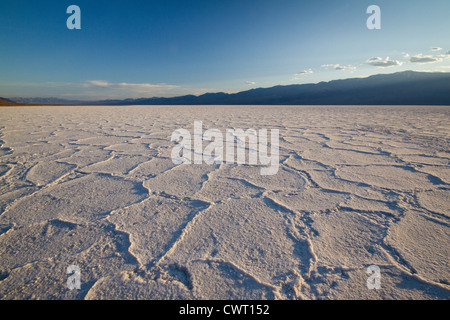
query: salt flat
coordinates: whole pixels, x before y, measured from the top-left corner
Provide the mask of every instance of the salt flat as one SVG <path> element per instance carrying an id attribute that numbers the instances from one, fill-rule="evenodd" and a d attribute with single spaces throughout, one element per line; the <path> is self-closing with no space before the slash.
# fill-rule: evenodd
<path id="1" fill-rule="evenodd" d="M 450 253 L 450 107 L 381 106 L 377 107 L 309 106 L 108 106 L 22 107 L 2 108 L 0 114 L 0 299 L 450 299 Z M 204 128 L 278 129 L 280 133 L 280 166 L 277 175 L 261 176 L 258 166 L 231 164 L 174 164 L 171 159 L 171 133 L 180 127 L 192 131 L 194 121 L 202 121 Z M 81 290 L 69 290 L 66 284 L 69 265 L 79 266 L 81 273 Z M 381 289 L 368 290 L 366 269 L 373 264 L 380 267 Z"/>

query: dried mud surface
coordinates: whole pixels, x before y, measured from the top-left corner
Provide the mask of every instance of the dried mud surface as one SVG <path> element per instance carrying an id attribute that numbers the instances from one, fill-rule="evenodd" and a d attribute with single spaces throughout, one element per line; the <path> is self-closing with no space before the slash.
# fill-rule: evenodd
<path id="1" fill-rule="evenodd" d="M 178 106 L 74 107 L 3 108 L 0 117 L 0 299 L 449 299 L 450 199 L 450 107 L 362 107 L 206 106 L 184 107 Z M 171 160 L 171 133 L 180 127 L 192 132 L 194 121 L 202 120 L 204 128 L 280 129 L 280 166 L 277 175 L 261 176 L 258 166 L 227 164 L 175 165 Z M 75 264 L 81 269 L 81 290 L 68 290 L 66 269 Z M 381 290 L 368 290 L 366 269 L 372 265 L 380 266 Z"/>

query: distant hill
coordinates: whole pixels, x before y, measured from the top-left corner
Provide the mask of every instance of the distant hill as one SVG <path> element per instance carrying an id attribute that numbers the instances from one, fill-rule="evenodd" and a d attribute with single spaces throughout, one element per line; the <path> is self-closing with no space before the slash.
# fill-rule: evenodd
<path id="1" fill-rule="evenodd" d="M 4 98 L 0 97 L 0 106 L 14 106 L 18 105 L 18 104 L 9 99 Z"/>
<path id="2" fill-rule="evenodd" d="M 44 105 L 73 105 L 91 103 L 89 102 L 78 100 L 70 100 L 48 97 L 50 98 L 29 98 L 17 97 L 13 97 L 8 100 L 18 103 L 23 104 Z"/>
<path id="3" fill-rule="evenodd" d="M 103 105 L 450 105 L 450 73 L 435 73 L 406 71 L 392 74 L 381 74 L 363 78 L 355 78 L 310 84 L 302 84 L 253 89 L 233 94 L 221 93 L 208 93 L 198 96 L 190 95 L 168 98 L 147 98 L 118 100 L 86 101 L 73 101 L 58 99 L 42 99 L 36 98 L 27 100 L 16 98 L 11 100 L 23 102 L 45 104 L 80 104 Z"/>
<path id="4" fill-rule="evenodd" d="M 11 99 L 0 97 L 0 107 L 4 107 L 21 106 L 41 106 L 44 104 L 37 104 L 18 102 L 14 101 Z"/>

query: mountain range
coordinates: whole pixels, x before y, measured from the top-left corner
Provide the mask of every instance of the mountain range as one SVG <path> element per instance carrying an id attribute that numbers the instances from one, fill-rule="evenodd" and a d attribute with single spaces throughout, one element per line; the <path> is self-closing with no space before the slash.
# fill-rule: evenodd
<path id="1" fill-rule="evenodd" d="M 159 97 L 118 100 L 105 100 L 87 101 L 67 100 L 56 98 L 10 98 L 5 100 L 22 104 L 69 105 L 450 105 L 450 73 L 435 72 L 437 73 L 406 71 L 392 74 L 379 74 L 364 78 L 354 78 L 309 84 L 280 85 L 268 88 L 258 88 L 231 94 L 222 92 L 205 94 L 197 96 L 193 95 L 188 95 L 166 98 Z"/>

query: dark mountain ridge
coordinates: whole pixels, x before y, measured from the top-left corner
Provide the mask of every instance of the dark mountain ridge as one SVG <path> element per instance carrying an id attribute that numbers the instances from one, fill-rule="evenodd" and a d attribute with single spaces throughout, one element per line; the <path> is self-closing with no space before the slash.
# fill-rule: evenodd
<path id="1" fill-rule="evenodd" d="M 405 71 L 391 74 L 379 74 L 364 78 L 354 78 L 309 84 L 280 85 L 268 88 L 258 88 L 231 94 L 221 92 L 215 93 L 207 93 L 199 96 L 189 95 L 167 98 L 158 97 L 120 100 L 84 101 L 75 101 L 47 98 L 13 98 L 9 99 L 19 103 L 103 105 L 450 105 L 450 73 L 437 73 Z"/>

